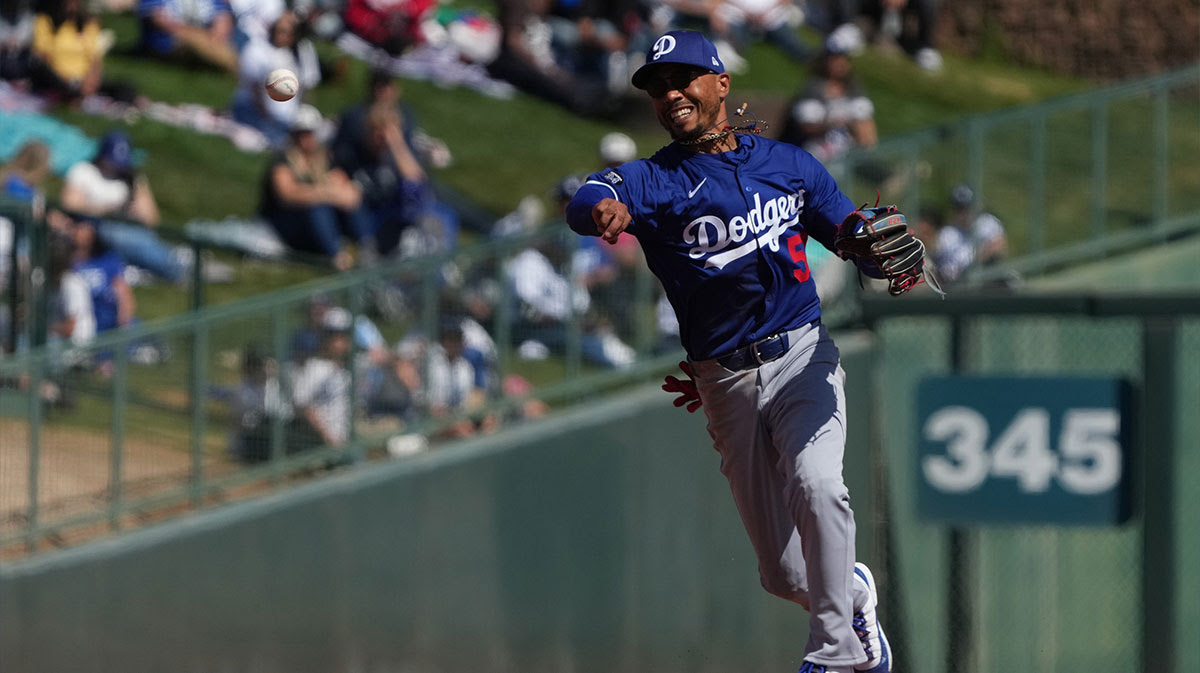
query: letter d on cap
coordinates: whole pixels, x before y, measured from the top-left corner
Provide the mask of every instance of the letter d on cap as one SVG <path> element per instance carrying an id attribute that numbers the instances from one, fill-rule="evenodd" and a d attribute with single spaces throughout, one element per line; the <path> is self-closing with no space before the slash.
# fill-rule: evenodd
<path id="1" fill-rule="evenodd" d="M 675 37 L 671 35 L 662 35 L 656 42 L 653 47 L 653 60 L 657 60 L 668 53 L 674 50 L 676 43 Z"/>

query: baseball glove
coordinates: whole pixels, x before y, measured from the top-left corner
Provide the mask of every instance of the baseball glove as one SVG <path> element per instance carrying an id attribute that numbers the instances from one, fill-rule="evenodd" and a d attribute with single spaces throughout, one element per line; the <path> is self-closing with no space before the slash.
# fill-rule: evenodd
<path id="1" fill-rule="evenodd" d="M 863 207 L 848 215 L 838 228 L 835 240 L 835 247 L 843 259 L 853 259 L 867 275 L 888 280 L 888 292 L 894 296 L 902 295 L 921 281 L 925 270 L 924 244 L 909 231 L 905 217 L 894 205 L 869 208 Z"/>

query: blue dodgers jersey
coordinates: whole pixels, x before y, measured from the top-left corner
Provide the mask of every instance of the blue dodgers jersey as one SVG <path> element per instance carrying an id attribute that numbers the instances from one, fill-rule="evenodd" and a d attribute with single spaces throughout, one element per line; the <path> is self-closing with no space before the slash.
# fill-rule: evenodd
<path id="1" fill-rule="evenodd" d="M 701 360 L 723 355 L 756 340 L 809 323 L 820 316 L 819 301 L 805 251 L 810 236 L 832 251 L 837 225 L 855 208 L 823 166 L 807 152 L 795 146 L 755 136 L 738 136 L 739 147 L 721 154 L 695 154 L 673 143 L 651 157 L 592 174 L 568 205 L 568 223 L 576 233 L 597 236 L 590 209 L 603 198 L 616 198 L 627 206 L 633 219 L 627 231 L 638 238 L 649 266 L 662 283 L 679 321 L 682 343 L 692 360 Z"/>

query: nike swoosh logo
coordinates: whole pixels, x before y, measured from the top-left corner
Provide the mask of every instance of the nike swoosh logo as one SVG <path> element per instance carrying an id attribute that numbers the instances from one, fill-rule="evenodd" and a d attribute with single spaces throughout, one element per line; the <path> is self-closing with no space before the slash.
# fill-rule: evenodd
<path id="1" fill-rule="evenodd" d="M 693 189 L 688 192 L 688 199 L 692 198 L 705 183 L 707 180 L 707 176 L 699 182 Z"/>

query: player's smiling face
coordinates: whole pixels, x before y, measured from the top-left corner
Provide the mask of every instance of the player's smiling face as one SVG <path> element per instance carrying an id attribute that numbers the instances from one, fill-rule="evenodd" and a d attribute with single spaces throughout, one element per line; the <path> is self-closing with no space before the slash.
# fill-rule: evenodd
<path id="1" fill-rule="evenodd" d="M 693 66 L 667 63 L 656 67 L 647 80 L 645 89 L 651 98 L 658 121 L 675 140 L 686 140 L 698 137 L 712 130 L 722 118 L 723 104 L 729 90 L 729 75 L 719 74 Z"/>

